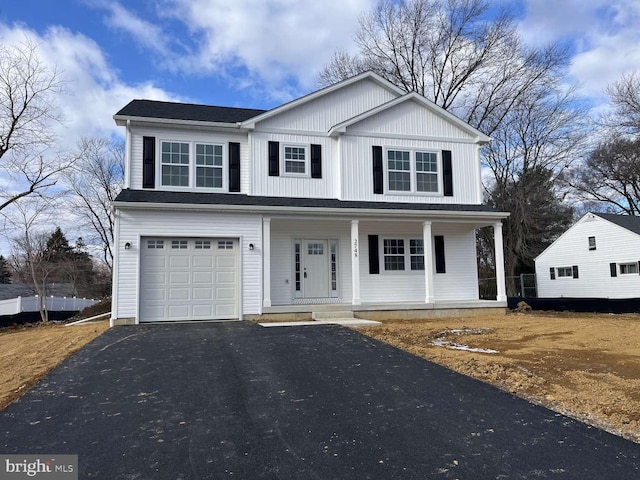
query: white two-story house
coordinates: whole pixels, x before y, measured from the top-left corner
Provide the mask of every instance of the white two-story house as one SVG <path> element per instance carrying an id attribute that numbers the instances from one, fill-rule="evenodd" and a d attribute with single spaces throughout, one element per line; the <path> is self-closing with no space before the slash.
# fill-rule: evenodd
<path id="1" fill-rule="evenodd" d="M 348 310 L 364 316 L 368 311 L 415 310 L 416 315 L 434 310 L 506 307 L 501 221 L 508 214 L 483 207 L 479 151 L 489 138 L 418 94 L 404 92 L 373 73 L 364 73 L 268 111 L 140 100 L 133 100 L 114 116 L 116 123 L 126 128 L 126 160 L 125 187 L 114 203 L 116 221 L 112 324 L 173 320 L 256 318 L 261 315 L 296 314 L 303 316 L 319 310 Z M 476 228 L 494 226 L 499 296 L 496 301 L 479 301 L 476 259 Z"/>

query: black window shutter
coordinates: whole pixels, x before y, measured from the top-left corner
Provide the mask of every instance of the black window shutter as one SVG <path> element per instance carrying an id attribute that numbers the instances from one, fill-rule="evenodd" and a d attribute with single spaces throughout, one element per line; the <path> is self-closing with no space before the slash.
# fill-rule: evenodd
<path id="1" fill-rule="evenodd" d="M 372 146 L 373 156 L 373 186 L 374 194 L 383 194 L 384 190 L 383 186 L 384 182 L 383 176 L 384 174 L 382 148 L 381 146 Z"/>
<path id="2" fill-rule="evenodd" d="M 611 277 L 617 277 L 617 264 L 615 263 L 610 263 L 610 271 Z"/>
<path id="3" fill-rule="evenodd" d="M 229 142 L 229 192 L 240 192 L 240 143 L 234 142 Z"/>
<path id="4" fill-rule="evenodd" d="M 572 268 L 573 278 L 575 279 L 579 278 L 578 271 L 578 266 L 573 266 Z"/>
<path id="5" fill-rule="evenodd" d="M 443 176 L 443 190 L 444 196 L 453 196 L 453 179 L 452 162 L 452 158 L 451 151 L 447 150 L 442 150 Z"/>
<path id="6" fill-rule="evenodd" d="M 555 280 L 556 276 L 555 275 L 555 269 L 554 267 L 550 267 L 550 278 L 551 280 Z"/>
<path id="7" fill-rule="evenodd" d="M 279 142 L 269 141 L 268 146 L 268 171 L 269 176 L 279 176 Z"/>
<path id="8" fill-rule="evenodd" d="M 377 235 L 368 235 L 369 257 L 369 274 L 380 274 L 379 255 L 379 243 Z"/>
<path id="9" fill-rule="evenodd" d="M 435 257 L 436 269 L 436 273 L 446 273 L 445 254 L 444 236 L 434 236 Z"/>
<path id="10" fill-rule="evenodd" d="M 322 178 L 322 160 L 321 145 L 311 144 L 311 178 Z"/>
<path id="11" fill-rule="evenodd" d="M 143 136 L 143 188 L 155 188 L 155 137 L 151 137 Z"/>

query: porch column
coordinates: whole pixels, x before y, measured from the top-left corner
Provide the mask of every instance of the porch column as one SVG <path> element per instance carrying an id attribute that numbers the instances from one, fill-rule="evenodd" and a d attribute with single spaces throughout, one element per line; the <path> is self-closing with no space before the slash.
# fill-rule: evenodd
<path id="1" fill-rule="evenodd" d="M 425 303 L 434 303 L 435 300 L 434 293 L 433 261 L 433 255 L 432 224 L 429 220 L 423 223 L 423 247 L 424 255 L 425 289 Z"/>
<path id="2" fill-rule="evenodd" d="M 360 256 L 359 233 L 359 220 L 351 220 L 351 257 L 352 279 L 352 305 L 361 305 L 360 290 Z"/>
<path id="3" fill-rule="evenodd" d="M 503 245 L 502 222 L 498 222 L 493 225 L 496 269 L 497 297 L 497 301 L 507 301 L 505 282 L 504 256 Z"/>
<path id="4" fill-rule="evenodd" d="M 271 261 L 270 257 L 271 249 L 271 218 L 262 218 L 262 251 L 263 273 L 263 307 L 271 307 L 271 284 L 270 271 Z"/>

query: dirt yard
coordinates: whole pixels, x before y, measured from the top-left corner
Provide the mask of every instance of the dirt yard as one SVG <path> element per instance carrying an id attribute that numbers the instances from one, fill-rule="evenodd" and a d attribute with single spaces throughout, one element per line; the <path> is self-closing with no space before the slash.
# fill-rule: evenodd
<path id="1" fill-rule="evenodd" d="M 506 316 L 486 316 L 470 318 L 388 321 L 377 327 L 357 328 L 363 333 L 464 374 L 495 385 L 503 390 L 640 443 L 640 315 L 548 314 L 536 312 L 524 314 L 511 313 Z"/>
<path id="2" fill-rule="evenodd" d="M 594 315 L 529 313 L 469 318 L 387 321 L 381 326 L 357 329 L 361 332 L 462 373 L 490 383 L 512 393 L 640 443 L 640 315 Z M 0 411 L 24 393 L 56 365 L 108 328 L 107 321 L 96 324 L 68 327 L 57 325 L 0 329 Z"/>
<path id="3" fill-rule="evenodd" d="M 33 326 L 11 327 L 0 330 L 0 389 L 0 411 L 31 388 L 35 383 L 66 358 L 92 340 L 109 327 L 109 321 L 94 324 L 73 326 L 68 327 L 53 324 Z"/>

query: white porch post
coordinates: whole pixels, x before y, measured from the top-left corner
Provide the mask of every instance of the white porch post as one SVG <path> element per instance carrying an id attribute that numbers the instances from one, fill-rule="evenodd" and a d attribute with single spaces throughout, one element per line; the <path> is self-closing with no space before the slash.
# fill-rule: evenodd
<path id="1" fill-rule="evenodd" d="M 503 243 L 502 222 L 498 222 L 493 225 L 494 235 L 495 260 L 496 264 L 497 301 L 501 301 L 503 302 L 507 300 L 505 284 L 505 277 Z"/>
<path id="2" fill-rule="evenodd" d="M 433 269 L 433 257 L 432 224 L 429 220 L 428 221 L 423 222 L 423 239 L 425 283 L 425 303 L 434 303 L 435 299 L 434 294 L 434 289 L 433 282 L 434 284 Z"/>
<path id="3" fill-rule="evenodd" d="M 361 305 L 360 290 L 360 250 L 361 252 L 359 241 L 359 220 L 351 220 L 351 257 L 352 279 L 352 305 Z"/>
<path id="4" fill-rule="evenodd" d="M 271 307 L 271 282 L 270 271 L 271 261 L 270 257 L 271 249 L 271 218 L 262 218 L 262 251 L 263 273 L 263 307 Z"/>

